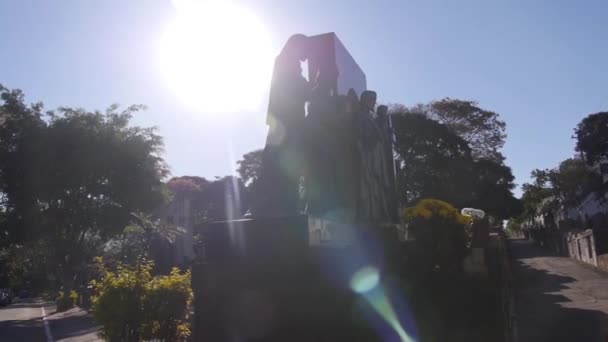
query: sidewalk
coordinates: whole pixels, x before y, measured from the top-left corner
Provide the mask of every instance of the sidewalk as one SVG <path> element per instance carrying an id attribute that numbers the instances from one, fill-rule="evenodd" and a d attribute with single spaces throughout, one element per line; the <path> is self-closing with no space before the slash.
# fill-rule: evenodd
<path id="1" fill-rule="evenodd" d="M 46 319 L 49 323 L 53 341 L 58 342 L 94 342 L 103 341 L 97 334 L 98 328 L 96 323 L 91 314 L 80 308 L 76 307 L 64 312 L 57 313 L 55 308 L 52 304 L 44 307 L 47 314 Z"/>

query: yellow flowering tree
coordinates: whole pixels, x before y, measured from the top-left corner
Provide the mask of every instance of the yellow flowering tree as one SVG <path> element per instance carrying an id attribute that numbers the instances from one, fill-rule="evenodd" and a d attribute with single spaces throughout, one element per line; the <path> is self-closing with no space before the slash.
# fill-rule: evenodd
<path id="1" fill-rule="evenodd" d="M 413 207 L 404 209 L 401 216 L 402 220 L 414 237 L 416 250 L 420 251 L 416 257 L 419 264 L 431 269 L 440 270 L 455 270 L 460 267 L 465 256 L 470 242 L 469 224 L 472 218 L 460 214 L 458 210 L 448 203 L 437 199 L 422 199 Z"/>

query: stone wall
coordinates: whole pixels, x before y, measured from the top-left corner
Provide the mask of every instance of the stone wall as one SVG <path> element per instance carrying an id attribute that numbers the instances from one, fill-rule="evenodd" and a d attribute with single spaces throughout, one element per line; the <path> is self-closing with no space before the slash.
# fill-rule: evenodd
<path id="1" fill-rule="evenodd" d="M 501 230 L 491 232 L 486 249 L 486 256 L 490 273 L 490 278 L 493 283 L 499 290 L 499 299 L 501 308 L 504 342 L 510 342 L 517 341 L 517 325 L 515 311 L 515 294 L 513 284 L 513 277 L 511 263 L 512 262 L 505 233 Z"/>
<path id="2" fill-rule="evenodd" d="M 608 272 L 608 254 L 597 255 L 597 267 L 601 270 L 607 272 Z"/>
<path id="3" fill-rule="evenodd" d="M 399 249 L 396 229 L 388 231 L 378 227 L 355 227 L 351 243 L 328 246 L 322 244 L 313 246 L 309 237 L 309 217 L 295 216 L 213 223 L 203 228 L 204 233 L 202 245 L 197 249 L 200 257 L 193 266 L 192 281 L 195 294 L 193 332 L 195 341 L 261 341 L 368 341 L 379 340 L 376 330 L 368 324 L 360 324 L 367 320 L 363 317 L 371 316 L 370 307 L 361 302 L 363 298 L 351 289 L 352 276 L 365 267 L 373 267 L 381 278 L 395 272 L 389 269 L 399 257 L 394 253 Z"/>
<path id="4" fill-rule="evenodd" d="M 566 235 L 566 239 L 568 247 L 568 256 L 569 256 L 582 262 L 597 266 L 597 259 L 595 247 L 595 241 L 594 237 L 593 230 L 589 229 L 582 232 L 571 232 Z"/>

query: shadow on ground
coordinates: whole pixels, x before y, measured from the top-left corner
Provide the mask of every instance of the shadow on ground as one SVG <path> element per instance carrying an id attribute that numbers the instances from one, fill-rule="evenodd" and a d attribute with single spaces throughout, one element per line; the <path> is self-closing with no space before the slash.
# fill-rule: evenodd
<path id="1" fill-rule="evenodd" d="M 91 334 L 91 337 L 95 337 L 94 334 L 99 330 L 93 316 L 77 308 L 71 310 L 70 311 L 61 313 L 53 312 L 47 316 L 53 335 L 54 340 L 59 340 L 83 336 Z"/>
<path id="2" fill-rule="evenodd" d="M 35 318 L 37 319 L 19 320 L 8 320 L 0 322 L 0 341 L 22 342 L 39 341 L 46 341 L 45 337 L 41 318 Z"/>
<path id="3" fill-rule="evenodd" d="M 608 315 L 601 311 L 593 309 L 594 303 L 592 298 L 577 297 L 574 301 L 571 292 L 567 297 L 565 291 L 576 288 L 578 280 L 569 276 L 557 275 L 542 267 L 542 258 L 551 258 L 557 262 L 572 262 L 566 258 L 559 256 L 549 250 L 538 247 L 531 242 L 523 240 L 512 240 L 511 245 L 517 300 L 517 313 L 519 342 L 553 342 L 568 341 L 603 342 L 607 341 L 606 330 L 608 326 Z M 572 308 L 567 306 L 577 306 L 581 308 Z"/>

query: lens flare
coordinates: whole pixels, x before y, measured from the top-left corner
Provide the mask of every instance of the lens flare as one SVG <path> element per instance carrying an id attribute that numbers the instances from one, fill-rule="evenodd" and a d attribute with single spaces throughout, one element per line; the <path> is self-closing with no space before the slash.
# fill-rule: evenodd
<path id="1" fill-rule="evenodd" d="M 374 267 L 369 266 L 361 269 L 356 272 L 351 279 L 350 285 L 353 291 L 362 294 L 366 293 L 374 289 L 378 285 L 379 281 L 379 274 L 378 270 Z"/>
<path id="2" fill-rule="evenodd" d="M 352 290 L 361 295 L 398 335 L 401 341 L 406 342 L 413 342 L 415 341 L 404 329 L 394 308 L 386 294 L 386 291 L 380 283 L 380 274 L 378 269 L 372 266 L 368 266 L 360 269 L 352 276 L 350 284 Z"/>

